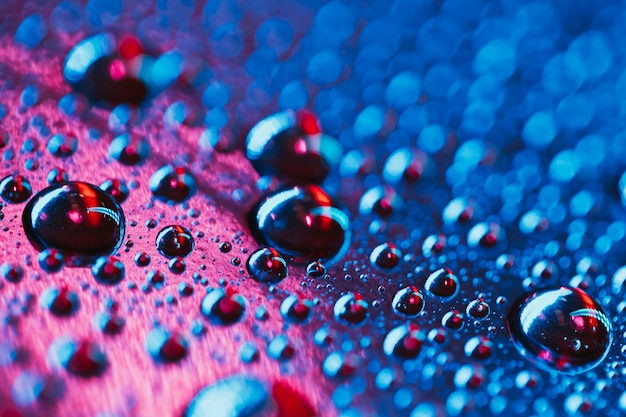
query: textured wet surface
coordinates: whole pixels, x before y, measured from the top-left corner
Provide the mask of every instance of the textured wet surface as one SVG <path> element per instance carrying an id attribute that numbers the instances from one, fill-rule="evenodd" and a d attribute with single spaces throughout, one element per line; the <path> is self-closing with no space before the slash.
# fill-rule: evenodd
<path id="1" fill-rule="evenodd" d="M 0 9 L 0 416 L 271 416 L 290 417 L 558 415 L 618 416 L 626 412 L 624 349 L 626 198 L 626 105 L 626 3 L 617 1 L 414 0 L 354 2 L 332 1 L 66 1 L 53 3 L 6 0 Z"/>

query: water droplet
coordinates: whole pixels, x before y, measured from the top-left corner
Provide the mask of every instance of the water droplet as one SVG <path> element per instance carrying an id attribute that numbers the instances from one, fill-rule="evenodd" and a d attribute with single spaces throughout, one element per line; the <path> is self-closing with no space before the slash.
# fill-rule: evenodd
<path id="1" fill-rule="evenodd" d="M 333 261 L 343 255 L 350 242 L 350 220 L 344 211 L 336 205 L 321 187 L 314 185 L 306 185 L 296 187 L 273 194 L 259 204 L 257 208 L 251 213 L 250 226 L 251 230 L 259 242 L 274 247 L 283 254 L 292 257 L 295 262 L 301 263 L 319 259 Z"/>
<path id="2" fill-rule="evenodd" d="M 31 243 L 39 250 L 54 248 L 63 254 L 72 264 L 81 265 L 91 263 L 101 256 L 114 253 L 122 243 L 125 227 L 125 219 L 123 211 L 115 200 L 97 187 L 83 182 L 70 182 L 50 186 L 36 194 L 25 207 L 22 218 L 25 233 Z"/>
<path id="3" fill-rule="evenodd" d="M 103 284 L 114 285 L 120 282 L 125 277 L 125 268 L 123 263 L 118 258 L 110 256 L 99 257 L 91 268 L 92 274 L 97 281 Z"/>
<path id="4" fill-rule="evenodd" d="M 402 253 L 396 247 L 393 243 L 384 243 L 379 245 L 371 252 L 370 256 L 370 260 L 371 264 L 385 270 L 392 269 L 398 265 L 402 257 Z"/>
<path id="5" fill-rule="evenodd" d="M 175 257 L 170 259 L 168 263 L 168 267 L 171 272 L 177 274 L 182 274 L 186 269 L 186 264 L 183 258 L 181 257 Z"/>
<path id="6" fill-rule="evenodd" d="M 353 374 L 358 369 L 361 367 L 362 359 L 358 356 L 352 353 L 336 352 L 332 352 L 327 355 L 322 364 L 322 370 L 325 376 L 330 378 L 341 377 L 347 377 Z"/>
<path id="7" fill-rule="evenodd" d="M 447 268 L 442 268 L 430 274 L 425 284 L 425 289 L 429 294 L 440 297 L 446 300 L 449 300 L 455 297 L 459 291 L 459 278 Z"/>
<path id="8" fill-rule="evenodd" d="M 385 337 L 383 344 L 383 350 L 386 355 L 396 357 L 402 359 L 411 359 L 416 357 L 420 353 L 425 336 L 423 332 L 420 328 L 413 324 L 404 324 L 392 329 Z"/>
<path id="9" fill-rule="evenodd" d="M 99 330 L 108 335 L 112 335 L 120 333 L 123 328 L 125 324 L 125 320 L 121 317 L 114 313 L 106 312 L 100 311 L 102 312 L 98 312 L 94 315 L 93 322 L 94 327 Z"/>
<path id="10" fill-rule="evenodd" d="M 482 246 L 488 248 L 493 247 L 500 243 L 504 239 L 505 235 L 504 231 L 498 223 L 492 222 L 489 223 L 483 222 L 474 226 L 468 233 L 467 238 L 467 242 L 470 247 Z"/>
<path id="11" fill-rule="evenodd" d="M 257 123 L 249 133 L 246 142 L 246 155 L 254 167 L 261 176 L 271 175 L 295 183 L 321 183 L 326 177 L 330 170 L 330 161 L 338 158 L 341 153 L 341 149 L 336 141 L 322 134 L 317 118 L 308 112 L 297 113 L 287 110 L 268 117 Z"/>
<path id="12" fill-rule="evenodd" d="M 393 187 L 380 185 L 367 190 L 362 196 L 359 202 L 359 211 L 361 215 L 366 216 L 374 214 L 383 217 L 389 216 L 402 210 L 404 203 L 402 199 L 398 194 Z"/>
<path id="13" fill-rule="evenodd" d="M 68 174 L 64 169 L 60 168 L 52 168 L 48 173 L 46 177 L 46 179 L 49 185 L 57 184 L 59 183 L 68 182 L 69 180 L 69 176 Z"/>
<path id="14" fill-rule="evenodd" d="M 258 380 L 250 376 L 236 375 L 218 381 L 202 389 L 193 399 L 188 406 L 185 412 L 185 417 L 205 417 L 209 415 L 213 417 L 250 417 L 263 408 L 269 397 L 267 390 L 263 384 Z"/>
<path id="15" fill-rule="evenodd" d="M 424 297 L 415 286 L 409 286 L 399 290 L 394 297 L 392 303 L 393 311 L 400 316 L 410 318 L 417 317 L 424 309 Z"/>
<path id="16" fill-rule="evenodd" d="M 440 253 L 446 246 L 447 241 L 446 237 L 442 234 L 433 234 L 425 238 L 422 244 L 422 252 L 423 256 L 428 257 L 436 255 Z"/>
<path id="17" fill-rule="evenodd" d="M 78 146 L 78 141 L 76 137 L 63 135 L 64 134 L 54 134 L 49 140 L 47 144 L 47 148 L 50 153 L 55 156 L 61 158 L 66 158 L 72 156 L 75 152 Z"/>
<path id="18" fill-rule="evenodd" d="M 32 195 L 32 188 L 28 179 L 20 175 L 10 175 L 3 178 L 0 182 L 0 196 L 2 196 L 3 200 L 11 204 L 17 204 L 25 201 Z"/>
<path id="19" fill-rule="evenodd" d="M 369 317 L 369 305 L 360 294 L 351 292 L 344 295 L 337 300 L 333 308 L 334 316 L 337 321 L 345 323 L 349 325 L 360 325 Z"/>
<path id="20" fill-rule="evenodd" d="M 57 288 L 59 287 L 52 286 L 43 291 L 40 297 L 39 302 L 41 307 L 46 309 L 56 316 L 62 317 L 63 316 L 68 316 L 74 313 L 79 308 L 79 301 L 77 293 L 65 287 Z"/>
<path id="21" fill-rule="evenodd" d="M 24 272 L 23 267 L 17 264 L 7 263 L 3 263 L 5 264 L 0 265 L 0 275 L 10 282 L 15 283 L 19 282 L 23 278 Z"/>
<path id="22" fill-rule="evenodd" d="M 524 356 L 538 365 L 549 370 L 553 369 L 570 374 L 579 373 L 592 368 L 599 364 L 608 353 L 612 340 L 612 326 L 610 320 L 598 302 L 578 288 L 560 287 L 537 290 L 525 295 L 513 303 L 507 318 L 508 327 L 515 346 Z M 571 340 L 578 340 L 581 345 L 571 344 Z"/>
<path id="23" fill-rule="evenodd" d="M 169 258 L 178 257 L 185 257 L 194 249 L 194 241 L 190 231 L 183 227 L 178 225 L 171 225 L 163 228 L 158 234 L 156 240 L 156 246 L 159 252 L 164 256 Z"/>
<path id="24" fill-rule="evenodd" d="M 463 314 L 457 310 L 453 310 L 446 313 L 442 318 L 442 325 L 447 328 L 451 330 L 457 331 L 462 329 L 464 325 Z"/>
<path id="25" fill-rule="evenodd" d="M 84 377 L 88 377 L 101 374 L 107 366 L 107 360 L 106 356 L 99 346 L 94 342 L 86 339 L 78 340 L 68 337 L 59 337 L 53 341 L 48 351 L 48 360 L 51 366 L 56 367 L 62 367 L 74 374 Z"/>
<path id="26" fill-rule="evenodd" d="M 142 163 L 149 155 L 150 151 L 150 147 L 147 141 L 142 139 L 134 139 L 128 134 L 122 134 L 113 139 L 108 150 L 108 157 L 117 161 L 124 165 L 133 166 Z"/>
<path id="27" fill-rule="evenodd" d="M 318 278 L 323 277 L 326 273 L 326 269 L 324 265 L 319 261 L 314 261 L 307 266 L 306 271 L 307 275 L 314 278 Z"/>
<path id="28" fill-rule="evenodd" d="M 154 360 L 161 362 L 176 362 L 186 356 L 188 343 L 183 337 L 183 336 L 175 332 L 170 332 L 160 327 L 157 327 L 150 331 L 145 341 L 145 348 Z"/>
<path id="29" fill-rule="evenodd" d="M 196 192 L 197 188 L 195 178 L 186 168 L 172 165 L 165 165 L 157 170 L 151 177 L 149 183 L 150 190 L 155 197 L 161 201 L 179 203 L 184 201 L 191 197 Z"/>
<path id="30" fill-rule="evenodd" d="M 139 252 L 134 258 L 135 264 L 142 267 L 147 266 L 150 264 L 151 258 L 149 254 L 145 252 Z"/>
<path id="31" fill-rule="evenodd" d="M 232 244 L 229 242 L 221 242 L 219 246 L 219 248 L 220 252 L 225 253 L 227 253 L 231 251 L 232 249 Z"/>
<path id="32" fill-rule="evenodd" d="M 256 281 L 268 284 L 276 284 L 283 280 L 288 274 L 288 269 L 287 264 L 280 254 L 274 248 L 261 248 L 250 255 L 246 264 L 247 269 L 251 277 Z"/>
<path id="33" fill-rule="evenodd" d="M 65 260 L 63 256 L 59 251 L 55 249 L 49 248 L 39 253 L 38 258 L 38 262 L 41 268 L 46 272 L 53 273 L 59 271 L 63 267 Z"/>
<path id="34" fill-rule="evenodd" d="M 123 42 L 117 50 L 116 40 L 111 34 L 102 33 L 83 40 L 72 48 L 65 61 L 63 74 L 66 81 L 76 89 L 84 94 L 93 102 L 105 101 L 114 104 L 126 103 L 139 104 L 147 97 L 148 91 L 146 84 L 139 76 L 139 71 L 142 67 L 141 62 L 144 58 L 141 49 L 132 55 L 126 54 L 122 48 Z"/>
<path id="35" fill-rule="evenodd" d="M 303 300 L 294 295 L 290 295 L 280 304 L 280 313 L 284 320 L 297 323 L 303 323 L 309 318 L 312 312 L 312 304 L 310 300 Z"/>
<path id="36" fill-rule="evenodd" d="M 487 379 L 487 374 L 483 366 L 477 363 L 472 364 L 467 364 L 463 365 L 455 372 L 454 381 L 455 386 L 459 389 L 475 389 L 481 386 Z"/>
<path id="37" fill-rule="evenodd" d="M 282 334 L 275 337 L 269 342 L 267 350 L 268 356 L 276 360 L 289 360 L 294 356 L 295 352 L 295 348 L 286 335 Z"/>
<path id="38" fill-rule="evenodd" d="M 485 318 L 489 315 L 490 311 L 490 307 L 483 299 L 477 299 L 470 302 L 467 307 L 466 311 L 469 316 L 476 319 L 481 320 Z"/>
<path id="39" fill-rule="evenodd" d="M 468 358 L 481 359 L 481 360 L 486 359 L 491 356 L 493 349 L 493 342 L 484 336 L 474 336 L 468 340 L 465 344 L 464 349 L 465 354 Z"/>
<path id="40" fill-rule="evenodd" d="M 241 295 L 230 290 L 225 290 L 221 288 L 217 288 L 209 293 L 203 298 L 201 306 L 201 311 L 204 316 L 211 321 L 217 324 L 228 325 L 235 323 L 241 319 L 245 312 L 246 308 L 245 300 Z"/>
<path id="41" fill-rule="evenodd" d="M 104 191 L 109 194 L 120 204 L 126 200 L 129 195 L 129 191 L 128 187 L 125 182 L 117 179 L 109 179 L 100 184 L 100 188 Z"/>

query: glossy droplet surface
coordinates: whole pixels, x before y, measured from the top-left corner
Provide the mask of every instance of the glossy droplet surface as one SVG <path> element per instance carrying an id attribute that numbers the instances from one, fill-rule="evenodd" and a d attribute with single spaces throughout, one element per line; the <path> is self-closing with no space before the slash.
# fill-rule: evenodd
<path id="1" fill-rule="evenodd" d="M 257 413 L 265 404 L 269 397 L 268 391 L 262 382 L 251 376 L 236 375 L 218 381 L 202 389 L 192 400 L 189 404 L 185 412 L 185 417 L 203 417 L 207 416 L 218 417 L 251 417 Z"/>
<path id="2" fill-rule="evenodd" d="M 290 295 L 280 304 L 280 313 L 284 320 L 296 323 L 303 323 L 309 318 L 312 312 L 312 305 L 311 301 L 305 299 L 301 299 L 294 295 Z"/>
<path id="3" fill-rule="evenodd" d="M 458 277 L 446 268 L 442 268 L 430 274 L 426 281 L 425 286 L 426 291 L 432 295 L 447 299 L 451 299 L 457 295 L 459 290 L 459 282 Z"/>
<path id="4" fill-rule="evenodd" d="M 370 260 L 371 264 L 379 268 L 387 270 L 392 269 L 398 265 L 402 256 L 402 254 L 398 248 L 392 243 L 384 243 L 379 245 L 374 249 L 370 255 Z"/>
<path id="5" fill-rule="evenodd" d="M 157 170 L 150 178 L 149 185 L 151 191 L 155 198 L 161 201 L 179 203 L 185 201 L 195 193 L 197 189 L 195 178 L 186 168 L 172 165 L 165 165 Z"/>
<path id="6" fill-rule="evenodd" d="M 160 327 L 156 327 L 148 333 L 145 342 L 146 349 L 155 361 L 162 362 L 175 362 L 180 360 L 187 355 L 188 344 L 185 338 L 181 335 L 175 332 L 170 332 Z"/>
<path id="7" fill-rule="evenodd" d="M 392 329 L 385 337 L 383 344 L 383 350 L 386 355 L 406 359 L 414 358 L 420 353 L 425 336 L 423 332 L 415 324 L 404 324 Z"/>
<path id="8" fill-rule="evenodd" d="M 408 286 L 398 291 L 394 297 L 392 303 L 393 311 L 400 316 L 403 317 L 413 318 L 418 316 L 424 309 L 424 298 L 416 286 Z"/>
<path id="9" fill-rule="evenodd" d="M 24 230 L 30 242 L 39 250 L 53 248 L 79 265 L 91 263 L 101 256 L 113 254 L 119 247 L 124 237 L 125 223 L 124 213 L 118 203 L 109 195 L 94 185 L 82 182 L 71 182 L 49 186 L 35 195 L 24 208 L 22 219 Z"/>
<path id="10" fill-rule="evenodd" d="M 600 363 L 608 353 L 612 340 L 612 326 L 610 320 L 598 302 L 580 289 L 567 287 L 558 287 L 538 290 L 525 295 L 513 303 L 507 318 L 508 328 L 514 343 L 518 350 L 527 358 L 543 368 L 569 373 L 578 373 L 592 368 Z"/>
<path id="11" fill-rule="evenodd" d="M 120 204 L 126 200 L 129 195 L 129 191 L 128 187 L 125 182 L 120 180 L 114 179 L 109 179 L 100 184 L 101 189 L 109 194 Z"/>
<path id="12" fill-rule="evenodd" d="M 205 317 L 216 324 L 227 325 L 233 324 L 240 320 L 244 313 L 246 308 L 245 300 L 241 295 L 231 291 L 227 291 L 221 288 L 217 288 L 206 295 L 203 299 L 201 305 L 201 312 Z"/>
<path id="13" fill-rule="evenodd" d="M 15 204 L 21 203 L 27 200 L 32 194 L 32 187 L 28 179 L 20 175 L 10 175 L 3 178 L 0 182 L 0 195 L 5 202 Z"/>
<path id="14" fill-rule="evenodd" d="M 59 271 L 63 267 L 64 263 L 64 258 L 60 252 L 55 249 L 47 249 L 39 253 L 38 258 L 38 262 L 40 266 L 44 271 L 52 273 Z"/>
<path id="15" fill-rule="evenodd" d="M 253 211 L 250 221 L 251 231 L 260 243 L 274 247 L 283 254 L 291 257 L 297 262 L 308 262 L 319 259 L 331 261 L 340 256 L 347 248 L 350 242 L 350 221 L 346 213 L 335 203 L 321 187 L 314 185 L 304 185 L 281 191 L 270 196 L 259 205 L 257 209 Z"/>
<path id="16" fill-rule="evenodd" d="M 59 288 L 55 286 L 51 286 L 43 291 L 39 299 L 39 303 L 41 307 L 48 310 L 56 316 L 60 317 L 72 315 L 79 307 L 79 301 L 77 293 L 65 287 Z"/>
<path id="17" fill-rule="evenodd" d="M 321 133 L 318 121 L 312 114 L 302 112 L 298 114 L 288 110 L 268 117 L 259 122 L 253 127 L 248 135 L 246 143 L 246 155 L 260 175 L 272 175 L 289 182 L 298 183 L 321 183 L 331 171 L 327 153 L 333 153 L 334 149 L 324 142 L 325 137 Z"/>
<path id="18" fill-rule="evenodd" d="M 164 256 L 169 258 L 178 257 L 185 257 L 194 249 L 194 241 L 190 231 L 179 225 L 170 225 L 162 229 L 158 234 L 156 240 L 156 246 L 159 252 Z"/>
<path id="19" fill-rule="evenodd" d="M 333 308 L 334 317 L 338 321 L 350 325 L 359 325 L 365 322 L 369 315 L 369 304 L 359 293 L 347 293 L 337 300 Z"/>
<path id="20" fill-rule="evenodd" d="M 102 350 L 95 342 L 88 340 L 79 340 L 69 337 L 58 337 L 51 345 L 48 351 L 48 360 L 52 367 L 62 367 L 74 374 L 84 377 L 94 376 L 102 373 L 107 365 L 107 361 L 106 356 Z"/>
<path id="21" fill-rule="evenodd" d="M 268 284 L 276 284 L 283 280 L 288 274 L 288 269 L 286 261 L 282 257 L 274 248 L 261 248 L 250 255 L 246 264 L 247 269 L 251 277 L 256 281 Z"/>
<path id="22" fill-rule="evenodd" d="M 103 284 L 112 285 L 116 284 L 124 278 L 125 274 L 125 268 L 123 263 L 118 258 L 110 256 L 104 256 L 97 259 L 91 269 L 92 274 L 97 281 Z"/>
<path id="23" fill-rule="evenodd" d="M 127 134 L 123 134 L 116 137 L 111 143 L 108 150 L 108 154 L 109 158 L 116 160 L 124 165 L 133 166 L 143 162 L 149 155 L 150 151 L 150 147 L 147 141 L 142 139 L 135 139 Z"/>

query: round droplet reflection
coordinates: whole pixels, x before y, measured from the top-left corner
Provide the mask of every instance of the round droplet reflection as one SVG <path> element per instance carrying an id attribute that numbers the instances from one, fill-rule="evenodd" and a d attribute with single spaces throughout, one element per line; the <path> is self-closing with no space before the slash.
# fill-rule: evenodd
<path id="1" fill-rule="evenodd" d="M 578 288 L 561 287 L 550 289 L 542 289 L 523 296 L 513 304 L 507 318 L 508 327 L 515 346 L 527 358 L 543 368 L 573 374 L 582 372 L 592 368 L 599 364 L 607 354 L 612 341 L 612 328 L 610 320 L 600 305 L 590 296 Z"/>

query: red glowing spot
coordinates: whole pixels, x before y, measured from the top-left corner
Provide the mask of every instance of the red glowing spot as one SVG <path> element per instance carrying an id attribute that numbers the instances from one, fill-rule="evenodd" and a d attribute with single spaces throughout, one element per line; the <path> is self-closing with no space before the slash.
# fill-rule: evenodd
<path id="1" fill-rule="evenodd" d="M 310 135 L 321 134 L 321 128 L 319 124 L 319 119 L 311 113 L 306 111 L 302 111 L 298 114 L 300 129 L 305 133 Z"/>
<path id="2" fill-rule="evenodd" d="M 294 146 L 294 150 L 296 154 L 301 155 L 306 154 L 307 150 L 307 145 L 305 140 L 301 139 L 300 139 L 295 142 Z"/>
<path id="3" fill-rule="evenodd" d="M 316 411 L 303 394 L 297 391 L 285 381 L 276 381 L 272 387 L 272 396 L 278 408 L 277 417 L 313 417 L 317 415 Z"/>
<path id="4" fill-rule="evenodd" d="M 78 224 L 82 222 L 82 217 L 81 213 L 75 210 L 71 210 L 73 211 L 68 212 L 68 216 L 74 223 Z"/>
<path id="5" fill-rule="evenodd" d="M 121 56 L 126 59 L 131 59 L 143 53 L 143 49 L 141 45 L 137 39 L 133 37 L 126 37 L 120 42 L 119 51 Z"/>
<path id="6" fill-rule="evenodd" d="M 115 59 L 117 60 L 113 60 L 109 66 L 109 72 L 112 79 L 116 81 L 119 81 L 126 77 L 126 68 L 124 64 L 121 60 Z"/>

